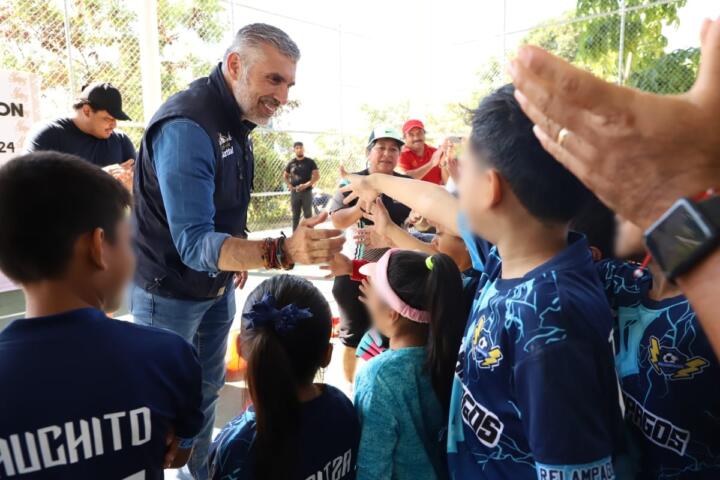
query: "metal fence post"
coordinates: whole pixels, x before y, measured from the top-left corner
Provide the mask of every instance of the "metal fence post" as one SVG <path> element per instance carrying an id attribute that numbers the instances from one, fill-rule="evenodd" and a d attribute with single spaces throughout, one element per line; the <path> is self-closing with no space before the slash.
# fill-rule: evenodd
<path id="1" fill-rule="evenodd" d="M 617 83 L 621 86 L 624 82 L 623 68 L 624 66 L 624 48 L 625 32 L 626 10 L 626 0 L 620 0 L 620 29 L 619 34 L 618 57 L 618 72 Z"/>
<path id="2" fill-rule="evenodd" d="M 69 3 L 70 0 L 64 0 L 64 26 L 66 47 L 67 59 L 68 81 L 68 87 L 69 99 L 72 99 L 76 97 L 74 71 L 72 63 L 72 48 L 70 28 Z"/>
<path id="3" fill-rule="evenodd" d="M 160 53 L 157 12 L 157 0 L 138 0 L 139 6 L 139 17 L 140 21 L 139 30 L 140 62 L 140 71 L 142 82 L 142 92 L 144 121 L 148 122 L 162 102 L 160 62 Z"/>

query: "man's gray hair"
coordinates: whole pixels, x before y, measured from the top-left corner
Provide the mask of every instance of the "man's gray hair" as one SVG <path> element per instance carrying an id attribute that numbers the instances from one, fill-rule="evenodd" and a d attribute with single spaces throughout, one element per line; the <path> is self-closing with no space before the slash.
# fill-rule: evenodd
<path id="1" fill-rule="evenodd" d="M 296 43 L 282 30 L 274 26 L 262 23 L 253 23 L 242 27 L 236 34 L 232 44 L 225 53 L 225 57 L 231 53 L 235 52 L 242 56 L 247 55 L 249 49 L 258 49 L 264 44 L 268 44 L 274 47 L 284 55 L 296 62 L 300 59 L 300 52 Z M 242 60 L 248 61 L 247 57 Z"/>

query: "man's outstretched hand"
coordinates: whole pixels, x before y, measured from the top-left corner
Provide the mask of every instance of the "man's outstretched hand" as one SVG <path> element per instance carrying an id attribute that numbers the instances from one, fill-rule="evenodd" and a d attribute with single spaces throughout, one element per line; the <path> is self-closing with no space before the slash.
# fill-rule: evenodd
<path id="1" fill-rule="evenodd" d="M 301 221 L 291 237 L 287 238 L 285 245 L 286 252 L 289 256 L 292 263 L 306 264 L 308 265 L 313 264 L 328 263 L 340 252 L 345 241 L 342 231 L 337 229 L 315 229 L 316 226 L 326 221 L 328 216 L 327 211 L 316 216 Z"/>
<path id="2" fill-rule="evenodd" d="M 704 21 L 701 34 L 702 53 L 698 79 L 690 91 L 682 95 L 666 96 L 646 93 L 606 82 L 537 47 L 529 46 L 521 48 L 516 59 L 511 62 L 509 70 L 516 88 L 516 97 L 522 108 L 535 124 L 535 133 L 545 148 L 603 200 L 613 210 L 645 229 L 680 197 L 693 195 L 711 187 L 720 185 L 720 74 L 720 19 Z M 561 141 L 560 132 L 563 127 L 568 132 Z"/>

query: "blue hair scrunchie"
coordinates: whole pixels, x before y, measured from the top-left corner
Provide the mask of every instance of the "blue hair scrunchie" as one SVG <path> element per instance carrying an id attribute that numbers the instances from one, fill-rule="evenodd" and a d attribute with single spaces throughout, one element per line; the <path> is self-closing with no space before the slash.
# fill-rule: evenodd
<path id="1" fill-rule="evenodd" d="M 265 293 L 262 300 L 254 304 L 249 312 L 243 314 L 246 329 L 265 328 L 270 328 L 280 335 L 283 335 L 293 330 L 296 326 L 299 320 L 310 318 L 313 316 L 311 312 L 308 308 L 302 309 L 293 304 L 289 304 L 281 309 L 276 309 L 276 301 L 274 297 L 271 293 Z"/>

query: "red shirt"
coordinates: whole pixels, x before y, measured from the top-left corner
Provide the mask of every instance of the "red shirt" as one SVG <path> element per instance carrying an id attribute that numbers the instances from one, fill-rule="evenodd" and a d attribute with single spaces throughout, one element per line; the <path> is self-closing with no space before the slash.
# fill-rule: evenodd
<path id="1" fill-rule="evenodd" d="M 423 157 L 421 157 L 414 153 L 411 149 L 404 147 L 401 152 L 398 164 L 398 166 L 407 172 L 408 171 L 416 169 L 430 162 L 432 155 L 437 149 L 429 145 L 425 144 Z M 440 166 L 434 166 L 425 175 L 422 180 L 441 185 L 443 185 L 442 178 L 442 172 Z"/>

